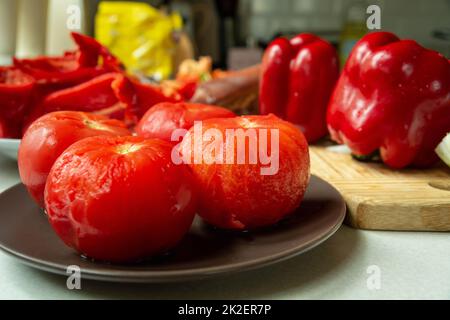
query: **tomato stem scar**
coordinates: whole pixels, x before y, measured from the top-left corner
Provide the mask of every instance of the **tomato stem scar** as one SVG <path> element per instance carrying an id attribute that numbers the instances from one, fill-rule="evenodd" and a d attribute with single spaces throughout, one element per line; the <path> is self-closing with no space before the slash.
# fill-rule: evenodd
<path id="1" fill-rule="evenodd" d="M 90 119 L 85 119 L 83 122 L 88 128 L 105 131 L 113 131 L 111 128 L 106 125 L 103 124 L 97 121 L 89 120 Z"/>
<path id="2" fill-rule="evenodd" d="M 117 153 L 125 155 L 126 154 L 127 154 L 138 151 L 141 147 L 139 144 L 126 143 L 118 146 L 117 145 L 117 150 L 116 148 Z"/>

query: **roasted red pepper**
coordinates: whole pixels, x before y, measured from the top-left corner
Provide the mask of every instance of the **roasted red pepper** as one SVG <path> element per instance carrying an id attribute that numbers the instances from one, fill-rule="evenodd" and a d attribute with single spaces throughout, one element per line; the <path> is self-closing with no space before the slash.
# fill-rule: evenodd
<path id="1" fill-rule="evenodd" d="M 29 107 L 29 104 L 35 82 L 33 78 L 25 74 L 18 69 L 13 67 L 0 67 L 0 138 L 16 138 L 20 136 L 23 118 Z"/>
<path id="2" fill-rule="evenodd" d="M 78 47 L 77 61 L 80 66 L 89 67 L 94 67 L 101 68 L 109 72 L 119 72 L 123 70 L 123 67 L 121 63 L 118 58 L 111 54 L 108 49 L 99 43 L 98 41 L 91 37 L 78 33 L 72 32 L 71 35 Z"/>
<path id="3" fill-rule="evenodd" d="M 111 118 L 123 120 L 130 125 L 136 124 L 137 122 L 148 109 L 154 105 L 161 102 L 172 102 L 177 101 L 170 97 L 165 96 L 158 88 L 148 84 L 143 84 L 120 73 L 114 72 L 98 76 L 88 81 L 72 87 L 54 92 L 44 97 L 29 116 L 26 122 L 28 125 L 42 115 L 50 112 L 57 111 L 68 110 L 90 112 L 107 116 Z"/>
<path id="4" fill-rule="evenodd" d="M 54 111 L 64 111 L 68 110 L 100 113 L 112 118 L 123 119 L 125 112 L 125 107 L 119 100 L 113 87 L 114 82 L 124 81 L 124 76 L 120 73 L 109 73 L 99 76 L 75 86 L 60 90 L 54 92 L 35 100 L 35 104 L 32 108 L 30 114 L 26 117 L 24 130 L 35 120 L 45 114 Z"/>
<path id="5" fill-rule="evenodd" d="M 123 104 L 127 106 L 126 113 L 127 120 L 137 124 L 137 122 L 146 112 L 151 107 L 161 102 L 179 102 L 180 98 L 178 94 L 171 96 L 165 95 L 160 87 L 149 84 L 142 83 L 133 78 L 126 78 L 125 81 L 115 83 L 114 86 L 115 91 L 118 98 Z"/>
<path id="6" fill-rule="evenodd" d="M 25 124 L 25 128 L 32 121 L 46 112 L 44 105 L 48 95 L 52 95 L 56 91 L 63 90 L 62 97 L 70 96 L 73 91 L 68 89 L 73 87 L 82 86 L 83 83 L 88 82 L 103 74 L 111 72 L 122 72 L 120 61 L 115 57 L 103 46 L 94 39 L 84 35 L 76 33 L 71 33 L 72 37 L 78 48 L 74 51 L 65 52 L 62 56 L 51 57 L 43 56 L 31 59 L 14 59 L 14 66 L 34 79 L 36 84 L 29 99 L 30 113 L 26 115 Z M 64 103 L 57 107 L 59 109 L 63 108 L 68 103 L 71 107 L 81 99 L 74 99 L 72 104 L 68 99 L 63 98 Z M 77 108 L 73 107 L 73 109 L 95 109 L 96 105 L 82 105 Z M 84 99 L 90 99 L 91 104 L 95 99 L 95 103 L 108 103 L 100 101 L 102 98 L 94 99 L 94 97 L 84 97 Z M 20 132 L 20 126 L 14 125 L 18 132 Z M 92 92 L 96 90 L 86 89 L 86 93 Z M 108 113 L 113 114 L 113 111 L 109 110 Z M 73 90 L 78 91 L 79 87 Z"/>
<path id="7" fill-rule="evenodd" d="M 71 33 L 72 37 L 78 46 L 78 50 L 66 52 L 63 56 L 51 57 L 44 56 L 31 59 L 18 59 L 14 58 L 14 65 L 26 73 L 32 76 L 41 85 L 45 85 L 47 90 L 50 85 L 50 89 L 60 89 L 79 84 L 103 73 L 120 71 L 120 62 L 104 47 L 94 39 L 87 36 L 76 33 Z"/>
<path id="8" fill-rule="evenodd" d="M 326 110 L 330 95 L 337 80 L 339 71 L 337 53 L 333 46 L 324 40 L 312 34 L 303 33 L 296 36 L 290 40 L 279 38 L 273 41 L 266 50 L 263 57 L 260 86 L 259 106 L 261 115 L 272 113 L 297 125 L 301 128 L 308 142 L 313 142 L 327 134 L 327 130 L 325 118 Z"/>
<path id="9" fill-rule="evenodd" d="M 114 107 L 119 101 L 113 89 L 112 83 L 115 81 L 123 81 L 124 76 L 119 73 L 108 73 L 94 78 L 79 85 L 66 89 L 57 91 L 49 95 L 43 100 L 44 112 L 46 113 L 54 111 L 68 110 L 90 112 L 94 112 L 109 108 Z"/>
<path id="10" fill-rule="evenodd" d="M 328 128 L 334 141 L 348 145 L 355 155 L 368 155 L 379 149 L 382 160 L 390 167 L 401 168 L 409 165 L 422 167 L 433 164 L 438 158 L 433 150 L 450 129 L 450 62 L 442 55 L 434 51 L 424 48 L 412 40 L 401 40 L 393 34 L 386 32 L 374 32 L 363 37 L 355 46 L 351 53 L 331 98 L 327 115 Z"/>
<path id="11" fill-rule="evenodd" d="M 161 102 L 176 102 L 181 100 L 181 94 L 176 91 L 169 95 L 160 87 L 141 83 L 136 79 L 125 76 L 120 61 L 95 39 L 76 33 L 71 34 L 78 47 L 75 51 L 70 51 L 59 57 L 40 57 L 32 59 L 14 59 L 14 67 L 0 70 L 0 108 L 0 136 L 16 137 L 20 136 L 21 129 L 25 130 L 31 122 L 46 113 L 59 110 L 71 110 L 91 112 L 105 115 L 111 118 L 123 119 L 129 125 L 135 124 L 150 107 Z M 21 78 L 28 80 L 18 81 L 19 73 Z M 11 121 L 13 118 L 18 121 Z"/>

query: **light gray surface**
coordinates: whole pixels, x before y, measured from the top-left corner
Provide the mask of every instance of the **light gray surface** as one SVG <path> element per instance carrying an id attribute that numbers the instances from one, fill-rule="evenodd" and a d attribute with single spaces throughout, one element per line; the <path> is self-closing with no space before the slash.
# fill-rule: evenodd
<path id="1" fill-rule="evenodd" d="M 104 283 L 85 280 L 81 281 L 82 290 L 67 290 L 65 277 L 50 274 L 27 267 L 1 252 L 0 257 L 0 299 L 48 299 L 133 298 L 216 299 L 220 298 L 255 299 L 443 299 L 450 299 L 450 233 L 442 233 L 362 231 L 344 226 L 332 237 L 323 244 L 309 252 L 287 261 L 258 270 L 202 281 L 175 284 L 135 285 Z M 15 162 L 0 157 L 0 192 L 19 181 Z M 375 264 L 381 272 L 380 289 L 369 289 L 366 282 L 371 275 L 366 272 Z"/>
<path id="2" fill-rule="evenodd" d="M 0 138 L 0 157 L 6 157 L 15 160 L 17 159 L 17 155 L 20 142 L 20 139 L 8 139 Z"/>

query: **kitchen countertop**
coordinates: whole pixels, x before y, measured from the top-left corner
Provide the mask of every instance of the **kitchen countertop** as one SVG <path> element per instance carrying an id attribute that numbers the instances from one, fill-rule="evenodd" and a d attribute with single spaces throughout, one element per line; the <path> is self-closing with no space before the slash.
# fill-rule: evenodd
<path id="1" fill-rule="evenodd" d="M 424 232 L 397 232 L 356 230 L 343 225 L 337 233 L 321 245 L 306 253 L 283 262 L 260 269 L 206 280 L 182 283 L 164 284 L 120 284 L 99 282 L 81 279 L 81 290 L 69 290 L 66 286 L 66 277 L 29 268 L 0 251 L 0 299 L 84 299 L 101 298 L 198 299 L 388 299 L 450 299 L 450 233 Z M 19 182 L 16 162 L 0 157 L 0 192 Z M 374 278 L 379 274 L 379 282 Z"/>

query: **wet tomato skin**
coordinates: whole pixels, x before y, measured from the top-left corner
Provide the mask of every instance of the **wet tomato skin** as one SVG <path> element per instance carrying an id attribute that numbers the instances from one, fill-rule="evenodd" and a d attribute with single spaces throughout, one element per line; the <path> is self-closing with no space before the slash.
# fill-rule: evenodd
<path id="1" fill-rule="evenodd" d="M 202 123 L 202 133 L 212 128 L 217 129 L 221 132 L 225 142 L 223 150 L 229 149 L 229 145 L 225 138 L 226 129 L 261 129 L 274 129 L 279 130 L 279 169 L 274 175 L 261 175 L 261 167 L 268 167 L 262 164 L 259 158 L 256 164 L 249 163 L 249 145 L 247 140 L 246 147 L 246 159 L 243 164 L 233 163 L 195 163 L 194 159 L 195 153 L 194 147 L 196 138 L 188 139 L 189 135 L 193 136 L 193 127 L 188 133 L 180 144 L 180 155 L 190 154 L 191 159 L 189 164 L 193 171 L 199 191 L 199 205 L 198 214 L 208 223 L 219 228 L 240 230 L 253 229 L 270 226 L 276 223 L 288 215 L 294 212 L 302 200 L 310 179 L 310 165 L 307 141 L 301 131 L 290 123 L 271 114 L 266 116 L 245 116 L 227 119 L 221 119 L 207 120 Z M 210 144 L 209 141 L 201 141 L 197 142 L 204 154 Z M 230 149 L 234 151 L 234 159 L 237 159 L 237 144 Z"/>
<path id="2" fill-rule="evenodd" d="M 87 137 L 102 135 L 114 136 L 119 135 L 129 135 L 130 133 L 123 122 L 117 120 L 109 119 L 103 116 L 94 114 L 74 111 L 58 111 L 44 115 L 31 124 L 23 136 L 19 149 L 18 158 L 18 164 L 20 176 L 22 181 L 35 201 L 42 207 L 44 206 L 44 190 L 47 176 L 53 164 L 59 155 L 68 147 L 75 142 Z"/>
<path id="3" fill-rule="evenodd" d="M 147 138 L 158 138 L 167 141 L 171 141 L 172 132 L 176 129 L 184 129 L 189 130 L 193 125 L 195 121 L 201 121 L 213 118 L 229 118 L 237 116 L 233 112 L 225 108 L 211 105 L 190 103 L 176 103 L 164 102 L 156 105 L 149 109 L 136 126 L 136 131 L 137 135 Z"/>
<path id="4" fill-rule="evenodd" d="M 134 262 L 171 249 L 181 240 L 191 226 L 196 211 L 196 196 L 192 174 L 186 165 L 175 165 L 171 160 L 172 144 L 158 139 L 146 139 L 132 136 L 118 137 L 98 136 L 82 140 L 73 144 L 57 159 L 48 177 L 45 192 L 45 203 L 50 223 L 61 239 L 68 245 L 84 255 L 97 260 L 115 262 Z"/>

